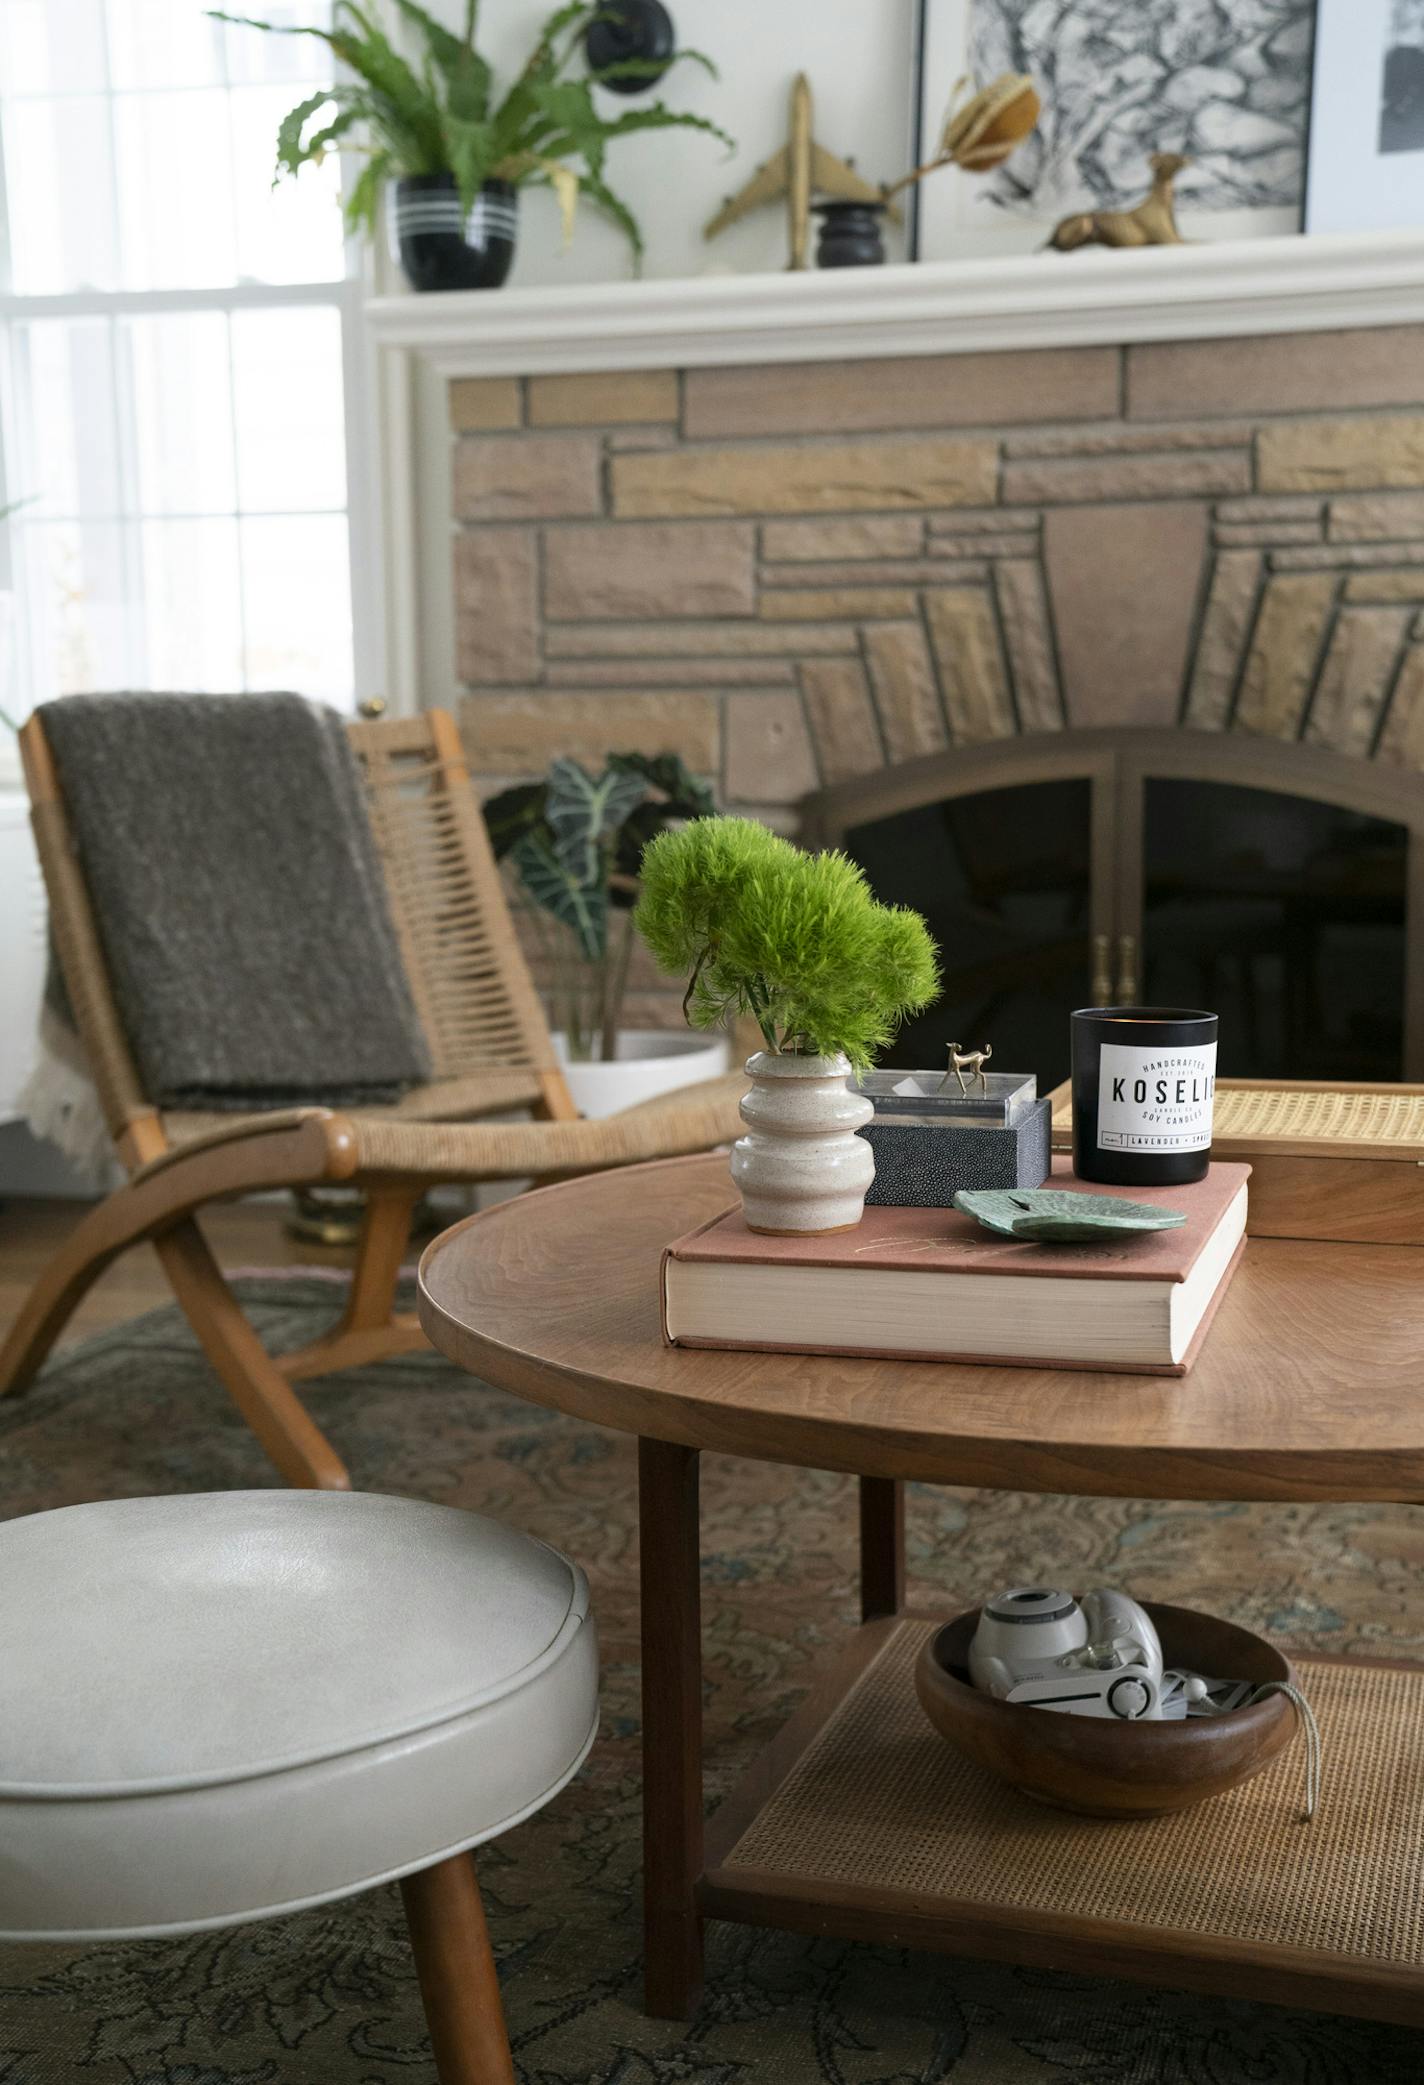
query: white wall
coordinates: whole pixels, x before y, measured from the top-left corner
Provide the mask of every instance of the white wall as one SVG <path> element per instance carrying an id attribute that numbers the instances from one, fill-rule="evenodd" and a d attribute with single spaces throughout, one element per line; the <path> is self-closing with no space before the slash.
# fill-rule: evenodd
<path id="1" fill-rule="evenodd" d="M 651 132 L 617 140 L 609 148 L 607 179 L 639 218 L 647 245 L 645 274 L 662 277 L 778 269 L 786 263 L 786 221 L 779 207 L 764 209 L 707 244 L 700 227 L 785 139 L 790 86 L 797 70 L 806 70 L 813 90 L 817 140 L 876 182 L 891 180 L 910 166 L 914 0 L 667 0 L 680 42 L 704 51 L 720 69 L 717 81 L 693 64 L 678 65 L 648 96 L 600 96 L 610 110 L 635 109 L 655 98 L 716 120 L 739 141 L 731 159 L 716 140 L 695 132 Z M 588 207 L 581 207 L 572 245 L 563 251 L 557 206 L 548 191 L 526 189 L 521 198 L 521 228 L 513 284 L 606 281 L 629 273 L 624 235 Z M 539 0 L 482 0 L 480 42 L 503 84 L 519 69 L 550 6 Z M 433 10 L 452 21 L 463 12 L 459 0 L 437 0 Z"/>

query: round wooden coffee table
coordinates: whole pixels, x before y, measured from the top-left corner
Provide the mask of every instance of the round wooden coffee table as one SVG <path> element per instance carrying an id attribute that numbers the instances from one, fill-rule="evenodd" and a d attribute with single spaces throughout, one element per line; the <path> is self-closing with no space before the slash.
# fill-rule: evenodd
<path id="1" fill-rule="evenodd" d="M 1185 1378 L 668 1348 L 661 1339 L 658 1294 L 663 1247 L 734 1201 L 725 1158 L 712 1155 L 580 1178 L 499 1205 L 438 1237 L 420 1264 L 420 1321 L 439 1350 L 503 1390 L 639 1437 L 642 1604 L 646 2005 L 658 2015 L 685 2017 L 702 1986 L 702 1920 L 718 1917 L 1109 1973 L 1424 2024 L 1424 1672 L 1403 1665 L 1312 1659 L 1301 1666 L 1326 1733 L 1327 1795 L 1315 1825 L 1296 1827 L 1293 1749 L 1255 1783 L 1173 1818 L 1126 1826 L 1063 1820 L 973 1776 L 924 1721 L 906 1677 L 928 1623 L 903 1611 L 903 1481 L 1211 1501 L 1424 1499 L 1424 1257 L 1413 1248 L 1252 1239 L 1194 1370 Z M 702 1796 L 698 1464 L 701 1449 L 856 1474 L 860 1479 L 862 1626 L 821 1686 L 705 1829 Z M 1387 1902 L 1360 1901 L 1360 1874 L 1376 1875 Z M 1073 1862 L 1050 1858 L 1067 1830 L 1076 1834 Z"/>

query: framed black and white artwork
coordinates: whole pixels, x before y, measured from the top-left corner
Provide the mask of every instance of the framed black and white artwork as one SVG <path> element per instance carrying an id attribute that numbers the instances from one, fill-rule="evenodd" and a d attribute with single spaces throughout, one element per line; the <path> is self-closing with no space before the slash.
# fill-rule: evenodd
<path id="1" fill-rule="evenodd" d="M 1319 0 L 1307 188 L 1306 229 L 1314 233 L 1424 226 L 1424 0 Z"/>
<path id="2" fill-rule="evenodd" d="M 1001 167 L 983 178 L 943 169 L 920 184 L 918 258 L 932 260 L 1027 252 L 1042 245 L 1053 225 L 1070 212 L 1132 206 L 1150 186 L 1149 157 L 1154 152 L 1184 153 L 1192 163 L 1176 178 L 1177 221 L 1185 237 L 1205 240 L 1298 231 L 1301 223 L 1315 0 L 920 0 L 919 118 L 923 159 L 933 151 L 955 83 L 964 76 L 977 86 L 1008 70 L 1032 76 L 1043 104 L 1039 125 Z M 1371 0 L 1334 0 L 1343 16 Z"/>

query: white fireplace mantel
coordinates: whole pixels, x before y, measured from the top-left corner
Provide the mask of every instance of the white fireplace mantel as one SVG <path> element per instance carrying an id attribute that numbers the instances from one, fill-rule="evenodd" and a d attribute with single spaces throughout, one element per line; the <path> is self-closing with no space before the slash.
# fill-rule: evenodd
<path id="1" fill-rule="evenodd" d="M 720 275 L 684 279 L 379 297 L 366 305 L 374 339 L 383 347 L 413 351 L 446 377 L 805 361 L 1296 332 L 1424 321 L 1424 229 L 1370 234 L 1295 236 L 1125 251 L 1038 252 L 1030 256 L 788 274 Z"/>

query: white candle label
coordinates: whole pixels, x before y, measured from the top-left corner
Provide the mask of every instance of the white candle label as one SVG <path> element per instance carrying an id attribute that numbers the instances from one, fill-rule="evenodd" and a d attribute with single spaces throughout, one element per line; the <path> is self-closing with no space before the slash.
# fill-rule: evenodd
<path id="1" fill-rule="evenodd" d="M 1195 1152 L 1209 1148 L 1211 1141 L 1217 1044 L 1154 1049 L 1122 1044 L 1101 1045 L 1097 1141 L 1099 1149 L 1150 1154 Z"/>

